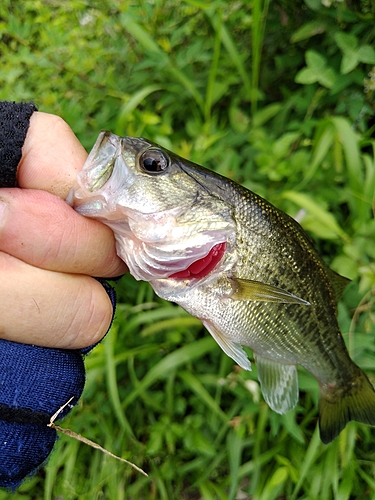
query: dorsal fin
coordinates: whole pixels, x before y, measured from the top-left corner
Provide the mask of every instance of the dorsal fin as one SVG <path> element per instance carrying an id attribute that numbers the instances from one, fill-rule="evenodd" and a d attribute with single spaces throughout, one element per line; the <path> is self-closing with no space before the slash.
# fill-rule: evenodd
<path id="1" fill-rule="evenodd" d="M 334 290 L 336 301 L 338 302 L 341 297 L 344 290 L 351 280 L 342 276 L 331 269 L 329 269 L 329 278 L 332 284 Z"/>

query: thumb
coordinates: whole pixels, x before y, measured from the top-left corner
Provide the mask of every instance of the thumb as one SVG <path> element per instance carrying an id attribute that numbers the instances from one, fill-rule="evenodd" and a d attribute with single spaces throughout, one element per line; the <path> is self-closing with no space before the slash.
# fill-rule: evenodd
<path id="1" fill-rule="evenodd" d="M 67 123 L 60 117 L 50 114 L 35 111 L 31 117 L 29 127 L 24 144 L 22 157 L 18 171 L 18 185 L 23 188 L 42 189 L 65 199 L 75 180 L 77 174 L 81 169 L 87 157 L 87 153 Z"/>

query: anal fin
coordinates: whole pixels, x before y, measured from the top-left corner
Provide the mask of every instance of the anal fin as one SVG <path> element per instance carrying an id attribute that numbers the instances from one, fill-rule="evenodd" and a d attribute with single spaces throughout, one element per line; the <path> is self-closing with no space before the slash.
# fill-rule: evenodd
<path id="1" fill-rule="evenodd" d="M 260 383 L 263 396 L 265 400 L 272 410 L 280 414 L 284 414 L 295 407 L 298 401 L 299 396 L 298 385 L 298 376 L 296 366 L 292 365 L 282 364 L 264 357 L 254 352 L 254 356 L 258 371 L 258 376 Z"/>

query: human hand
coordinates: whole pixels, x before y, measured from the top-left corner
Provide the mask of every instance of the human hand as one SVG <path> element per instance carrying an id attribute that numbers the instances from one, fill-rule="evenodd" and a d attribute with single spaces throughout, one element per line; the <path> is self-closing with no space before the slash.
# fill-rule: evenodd
<path id="1" fill-rule="evenodd" d="M 0 336 L 4 339 L 49 347 L 76 349 L 95 343 L 104 336 L 110 324 L 113 312 L 111 302 L 103 287 L 92 276 L 113 277 L 126 273 L 126 267 L 116 254 L 113 234 L 109 228 L 97 221 L 84 218 L 64 202 L 77 173 L 81 170 L 87 154 L 67 124 L 57 116 L 37 112 L 32 115 L 18 172 L 18 183 L 21 188 L 0 188 L 0 266 L 2 279 L 0 285 Z"/>
<path id="2" fill-rule="evenodd" d="M 108 227 L 96 221 L 84 218 L 74 211 L 64 200 L 86 158 L 87 154 L 66 123 L 58 117 L 42 113 L 34 113 L 31 117 L 18 172 L 18 188 L 0 188 L 0 247 L 0 297 L 0 486 L 14 490 L 25 478 L 36 471 L 45 461 L 52 450 L 57 437 L 56 430 L 49 427 L 50 418 L 64 406 L 58 417 L 63 418 L 79 400 L 85 383 L 83 354 L 88 350 L 76 350 L 94 344 L 105 335 L 113 315 L 114 292 L 108 289 L 108 294 L 100 283 L 90 276 L 114 277 L 126 272 L 126 266 L 116 255 L 114 237 Z"/>

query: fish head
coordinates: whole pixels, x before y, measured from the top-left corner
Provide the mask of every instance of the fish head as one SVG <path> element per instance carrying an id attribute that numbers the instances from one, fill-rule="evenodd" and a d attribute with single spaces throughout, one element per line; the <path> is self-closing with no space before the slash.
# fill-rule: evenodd
<path id="1" fill-rule="evenodd" d="M 213 185 L 219 182 L 211 172 L 187 161 L 148 140 L 130 137 L 122 137 L 103 131 L 99 136 L 67 200 L 82 215 L 102 221 L 114 230 L 118 254 L 127 264 L 131 273 L 136 279 L 154 282 L 158 280 L 169 279 L 192 284 L 216 270 L 233 257 L 235 250 L 236 225 L 231 204 L 214 193 Z"/>

